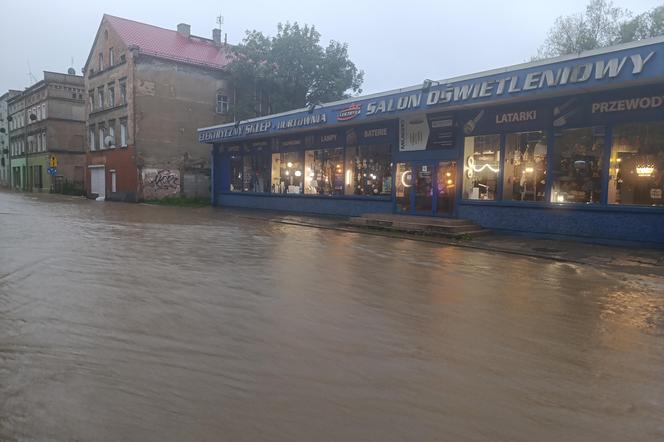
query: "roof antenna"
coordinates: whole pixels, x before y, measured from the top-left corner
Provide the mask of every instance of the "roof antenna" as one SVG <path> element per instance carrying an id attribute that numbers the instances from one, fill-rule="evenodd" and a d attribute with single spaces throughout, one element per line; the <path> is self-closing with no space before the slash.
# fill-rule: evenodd
<path id="1" fill-rule="evenodd" d="M 218 24 L 218 28 L 221 33 L 222 27 L 222 26 L 224 23 L 224 16 L 220 14 L 220 15 L 216 17 L 216 23 Z"/>
<path id="2" fill-rule="evenodd" d="M 31 68 L 29 60 L 27 60 L 28 72 L 27 74 L 32 85 L 33 84 L 37 82 L 37 81 L 36 77 L 32 74 Z"/>

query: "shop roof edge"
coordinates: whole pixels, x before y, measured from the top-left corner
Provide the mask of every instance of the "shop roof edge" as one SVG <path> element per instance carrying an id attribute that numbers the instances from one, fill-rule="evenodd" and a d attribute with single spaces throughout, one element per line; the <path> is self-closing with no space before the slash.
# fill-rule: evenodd
<path id="1" fill-rule="evenodd" d="M 446 84 L 475 79 L 502 73 L 548 65 L 552 64 L 630 49 L 664 43 L 664 35 L 647 39 L 635 41 L 607 47 L 594 49 L 572 54 L 568 54 L 550 58 L 522 63 L 460 76 L 439 80 L 433 80 L 433 83 Z M 422 89 L 422 84 L 365 95 L 358 96 L 319 104 L 320 108 L 325 108 L 347 104 L 351 104 L 357 101 L 387 96 L 400 93 Z M 239 121 L 244 124 L 300 113 L 308 110 L 308 106 L 283 112 Z M 196 129 L 198 132 L 234 126 L 238 122 L 233 122 Z"/>

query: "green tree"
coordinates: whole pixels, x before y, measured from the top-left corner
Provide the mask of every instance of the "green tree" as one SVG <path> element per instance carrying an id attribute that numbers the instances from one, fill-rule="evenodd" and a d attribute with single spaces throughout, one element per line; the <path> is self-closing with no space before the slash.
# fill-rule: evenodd
<path id="1" fill-rule="evenodd" d="M 320 45 L 320 35 L 314 26 L 301 26 L 297 22 L 278 25 L 277 36 L 268 37 L 257 31 L 248 31 L 242 42 L 233 49 L 233 60 L 229 66 L 230 78 L 235 88 L 236 96 L 233 111 L 237 120 L 285 111 L 349 97 L 354 93 L 360 93 L 364 74 L 349 58 L 347 44 L 331 41 L 325 48 Z"/>
<path id="2" fill-rule="evenodd" d="M 620 29 L 624 19 L 630 15 L 629 11 L 621 8 L 615 7 L 611 1 L 601 0 L 592 0 L 586 7 L 585 13 L 558 17 L 550 31 L 543 45 L 539 48 L 537 58 L 545 58 L 580 52 L 600 47 L 608 46 L 619 42 Z"/>
<path id="3" fill-rule="evenodd" d="M 619 30 L 619 42 L 626 42 L 644 39 L 664 34 L 664 5 L 653 8 L 653 9 L 638 15 L 622 23 Z"/>

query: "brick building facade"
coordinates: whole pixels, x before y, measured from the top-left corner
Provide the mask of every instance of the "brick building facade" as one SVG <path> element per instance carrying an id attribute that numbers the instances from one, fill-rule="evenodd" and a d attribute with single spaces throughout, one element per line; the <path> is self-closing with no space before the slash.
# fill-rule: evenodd
<path id="1" fill-rule="evenodd" d="M 209 148 L 196 142 L 195 133 L 201 121 L 211 124 L 231 121 L 228 111 L 231 93 L 224 77 L 224 68 L 228 62 L 228 52 L 219 30 L 214 30 L 212 40 L 191 35 L 189 25 L 179 24 L 177 30 L 170 30 L 104 14 L 84 69 L 87 113 L 87 164 L 86 185 L 89 193 L 111 200 L 136 201 L 179 195 L 194 197 L 209 197 L 210 157 Z"/>

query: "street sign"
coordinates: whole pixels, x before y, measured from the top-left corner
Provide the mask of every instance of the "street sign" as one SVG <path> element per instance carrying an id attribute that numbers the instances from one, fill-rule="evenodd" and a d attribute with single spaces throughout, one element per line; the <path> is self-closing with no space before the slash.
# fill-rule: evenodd
<path id="1" fill-rule="evenodd" d="M 50 167 L 47 169 L 47 173 L 53 176 L 55 176 L 57 172 L 57 169 L 54 167 Z"/>
<path id="2" fill-rule="evenodd" d="M 50 167 L 52 168 L 56 168 L 58 165 L 57 157 L 55 156 L 51 156 L 50 159 Z"/>

